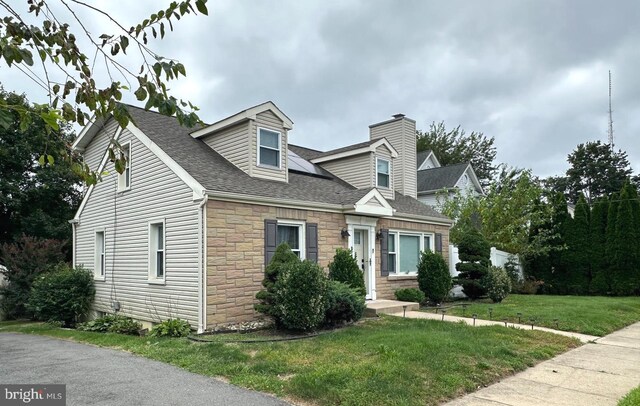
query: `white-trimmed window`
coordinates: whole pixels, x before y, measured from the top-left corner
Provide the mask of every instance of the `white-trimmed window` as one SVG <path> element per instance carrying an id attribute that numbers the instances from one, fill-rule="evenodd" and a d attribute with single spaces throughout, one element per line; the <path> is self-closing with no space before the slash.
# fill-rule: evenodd
<path id="1" fill-rule="evenodd" d="M 258 152 L 257 161 L 258 165 L 280 168 L 281 156 L 281 134 L 278 132 L 262 128 L 258 128 Z"/>
<path id="2" fill-rule="evenodd" d="M 390 274 L 403 275 L 407 275 L 416 274 L 421 251 L 429 250 L 434 251 L 434 241 L 433 234 L 397 231 L 389 231 L 387 243 L 388 249 L 388 264 Z"/>
<path id="3" fill-rule="evenodd" d="M 153 281 L 164 281 L 166 271 L 165 266 L 166 260 L 165 251 L 166 247 L 165 240 L 165 221 L 159 221 L 157 222 L 153 222 L 149 224 L 149 279 Z"/>
<path id="4" fill-rule="evenodd" d="M 377 182 L 377 187 L 386 188 L 390 188 L 390 161 L 382 158 L 377 158 L 376 162 Z"/>
<path id="5" fill-rule="evenodd" d="M 304 222 L 286 221 L 278 221 L 277 228 L 277 245 L 286 242 L 294 253 L 301 259 L 305 259 L 305 241 L 304 239 L 305 235 Z"/>
<path id="6" fill-rule="evenodd" d="M 95 251 L 94 270 L 94 274 L 95 278 L 100 279 L 104 279 L 106 271 L 105 238 L 105 234 L 104 230 L 100 231 L 96 231 L 95 236 Z"/>
<path id="7" fill-rule="evenodd" d="M 118 190 L 121 191 L 129 190 L 131 186 L 131 142 L 128 142 L 121 145 L 122 152 L 126 160 L 124 172 L 118 175 Z"/>

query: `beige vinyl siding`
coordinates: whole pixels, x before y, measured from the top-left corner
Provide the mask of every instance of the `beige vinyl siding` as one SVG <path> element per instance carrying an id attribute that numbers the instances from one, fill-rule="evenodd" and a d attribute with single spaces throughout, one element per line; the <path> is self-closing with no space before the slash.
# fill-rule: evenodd
<path id="1" fill-rule="evenodd" d="M 347 182 L 358 189 L 375 187 L 375 175 L 374 166 L 375 164 L 372 153 L 365 153 L 363 154 L 321 163 L 319 164 L 334 175 Z"/>
<path id="2" fill-rule="evenodd" d="M 416 144 L 415 121 L 405 118 L 401 118 L 370 127 L 370 139 L 375 139 L 386 138 L 396 150 L 399 155 L 396 160 L 394 180 L 394 189 L 405 195 L 410 196 L 415 198 L 417 194 L 417 176 L 415 164 L 416 162 Z"/>
<path id="3" fill-rule="evenodd" d="M 106 244 L 106 280 L 96 280 L 96 297 L 94 310 L 112 313 L 111 304 L 113 299 L 121 303 L 121 313 L 143 320 L 156 322 L 171 317 L 177 317 L 188 320 L 194 328 L 198 325 L 198 222 L 200 214 L 199 201 L 193 201 L 192 190 L 134 136 L 128 130 L 124 130 L 120 138 L 122 143 L 131 140 L 131 189 L 122 193 L 115 193 L 117 181 L 111 162 L 106 166 L 110 173 L 96 185 L 80 217 L 80 221 L 76 228 L 75 264 L 94 270 L 94 241 L 96 228 L 104 228 Z M 165 285 L 148 284 L 148 245 L 149 221 L 165 219 Z M 106 135 L 104 131 L 96 136 L 95 142 L 100 143 Z"/>
<path id="4" fill-rule="evenodd" d="M 375 197 L 373 198 L 372 198 L 364 204 L 368 206 L 379 207 L 385 207 L 380 203 L 379 199 L 378 201 Z"/>
<path id="5" fill-rule="evenodd" d="M 378 191 L 387 199 L 394 199 L 395 197 L 394 193 L 395 187 L 395 179 L 394 179 L 396 159 L 392 159 L 391 154 L 385 145 L 381 145 L 376 149 L 374 158 L 374 164 L 373 173 L 374 177 L 373 181 L 373 185 L 377 185 L 377 164 L 376 159 L 379 158 L 387 160 L 390 164 L 390 187 L 386 188 L 378 187 Z"/>
<path id="6" fill-rule="evenodd" d="M 287 130 L 283 127 L 283 123 L 275 114 L 270 111 L 266 111 L 258 114 L 252 128 L 252 135 L 250 145 L 250 159 L 251 163 L 250 168 L 250 175 L 255 177 L 285 182 L 288 182 L 287 147 Z M 280 169 L 263 167 L 258 165 L 257 156 L 258 147 L 257 132 L 258 127 L 276 131 L 281 134 L 280 147 Z"/>
<path id="7" fill-rule="evenodd" d="M 245 121 L 221 131 L 204 139 L 204 142 L 230 162 L 246 173 L 249 173 L 249 157 L 247 150 L 249 139 L 249 132 L 251 125 L 251 121 Z"/>
<path id="8" fill-rule="evenodd" d="M 85 162 L 92 171 L 97 171 L 99 165 L 103 159 L 112 138 L 119 127 L 118 123 L 113 119 L 109 119 L 105 124 L 100 137 L 96 136 L 90 144 L 85 149 L 83 156 Z"/>

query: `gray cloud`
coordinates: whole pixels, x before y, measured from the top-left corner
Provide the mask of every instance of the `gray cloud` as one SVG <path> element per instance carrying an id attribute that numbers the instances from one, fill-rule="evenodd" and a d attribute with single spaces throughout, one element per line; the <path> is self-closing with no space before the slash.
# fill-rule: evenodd
<path id="1" fill-rule="evenodd" d="M 613 70 L 616 145 L 628 152 L 635 170 L 640 172 L 640 150 L 636 135 L 640 127 L 640 77 L 637 73 L 640 62 L 640 5 L 632 0 L 611 4 L 601 1 L 460 1 L 438 2 L 410 1 L 373 1 L 274 2 L 225 0 L 210 3 L 210 17 L 190 17 L 176 25 L 176 31 L 153 46 L 160 54 L 180 59 L 187 66 L 188 78 L 173 85 L 175 93 L 200 105 L 203 119 L 210 122 L 266 100 L 273 100 L 295 121 L 292 142 L 324 150 L 367 139 L 368 126 L 400 111 L 417 120 L 419 128 L 426 129 L 431 122 L 444 120 L 449 128 L 459 124 L 468 131 L 480 131 L 496 138 L 499 160 L 515 166 L 532 168 L 541 177 L 565 172 L 567 154 L 582 142 L 598 139 L 606 140 L 607 116 L 607 70 Z M 100 3 L 129 26 L 159 8 L 156 2 L 148 1 L 117 10 L 108 2 Z M 15 81 L 18 76 L 2 68 L 0 77 L 5 87 L 26 90 L 33 100 L 38 100 L 38 89 Z M 96 29 L 107 26 L 96 22 Z"/>

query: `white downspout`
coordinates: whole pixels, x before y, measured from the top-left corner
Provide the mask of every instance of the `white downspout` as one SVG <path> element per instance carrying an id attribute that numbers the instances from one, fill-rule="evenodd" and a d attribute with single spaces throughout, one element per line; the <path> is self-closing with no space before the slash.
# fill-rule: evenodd
<path id="1" fill-rule="evenodd" d="M 205 300 L 206 296 L 206 284 L 204 280 L 206 276 L 206 258 L 207 254 L 206 247 L 206 217 L 206 210 L 208 198 L 208 194 L 205 194 L 202 201 L 199 206 L 200 210 L 198 221 L 198 310 L 198 334 L 203 333 L 206 329 L 206 304 Z"/>

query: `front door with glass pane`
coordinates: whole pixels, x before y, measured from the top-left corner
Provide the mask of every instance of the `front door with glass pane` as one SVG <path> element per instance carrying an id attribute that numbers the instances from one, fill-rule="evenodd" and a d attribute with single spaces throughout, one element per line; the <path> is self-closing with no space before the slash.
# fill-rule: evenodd
<path id="1" fill-rule="evenodd" d="M 370 264 L 369 246 L 368 241 L 369 230 L 365 229 L 354 229 L 353 238 L 353 250 L 358 264 L 363 273 L 366 291 L 366 299 L 372 299 L 372 278 L 370 274 L 371 267 Z"/>

